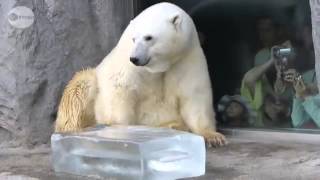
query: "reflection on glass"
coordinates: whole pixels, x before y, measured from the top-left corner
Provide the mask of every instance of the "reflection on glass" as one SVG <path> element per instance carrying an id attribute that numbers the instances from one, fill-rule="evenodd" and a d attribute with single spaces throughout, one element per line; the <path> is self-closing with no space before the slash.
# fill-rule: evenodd
<path id="1" fill-rule="evenodd" d="M 204 0 L 198 1 L 186 0 L 182 1 L 174 0 L 172 2 L 184 8 L 192 17 L 198 30 L 200 43 L 206 56 L 211 80 L 213 85 L 214 103 L 216 109 L 219 125 L 227 127 L 277 128 L 320 128 L 320 96 L 316 85 L 315 62 L 312 35 L 311 16 L 309 0 L 299 0 L 295 1 L 287 0 L 280 1 L 276 0 L 262 1 L 226 1 L 222 0 L 208 1 Z M 155 3 L 161 0 L 150 0 L 149 3 Z"/>
<path id="2" fill-rule="evenodd" d="M 310 7 L 307 5 L 308 1 L 302 1 L 291 8 L 292 12 L 299 10 L 299 17 L 292 14 L 292 18 L 288 21 L 279 23 L 277 20 L 277 15 L 271 15 L 255 16 L 253 26 L 256 36 L 254 36 L 256 43 L 252 43 L 252 49 L 256 49 L 253 54 L 252 58 L 248 57 L 247 61 L 253 58 L 251 67 L 245 70 L 240 81 L 238 88 L 234 89 L 233 93 L 228 92 L 218 97 L 217 106 L 218 117 L 222 126 L 233 127 L 276 128 L 320 128 L 320 95 L 318 95 L 316 76 L 314 68 L 315 63 L 312 36 L 312 32 L 310 12 Z M 240 61 L 248 65 L 241 58 L 236 58 L 232 61 Z M 208 36 L 202 28 L 201 30 L 202 37 Z M 208 47 L 204 47 L 205 52 L 207 52 Z M 238 66 L 239 69 L 244 66 Z M 244 71 L 243 69 L 238 71 Z"/>

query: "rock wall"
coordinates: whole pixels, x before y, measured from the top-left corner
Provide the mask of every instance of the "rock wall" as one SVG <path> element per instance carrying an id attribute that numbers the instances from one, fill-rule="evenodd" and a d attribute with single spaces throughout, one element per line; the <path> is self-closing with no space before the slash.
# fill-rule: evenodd
<path id="1" fill-rule="evenodd" d="M 52 132 L 58 104 L 64 87 L 71 78 L 75 72 L 84 68 L 96 66 L 111 49 L 116 43 L 129 21 L 133 16 L 133 0 L 4 0 L 0 2 L 0 42 L 0 146 L 12 147 L 16 146 L 25 145 L 31 146 L 49 142 L 49 138 Z M 23 6 L 31 9 L 34 14 L 34 21 L 31 26 L 23 29 L 15 28 L 8 20 L 8 15 L 13 8 L 19 6 Z"/>

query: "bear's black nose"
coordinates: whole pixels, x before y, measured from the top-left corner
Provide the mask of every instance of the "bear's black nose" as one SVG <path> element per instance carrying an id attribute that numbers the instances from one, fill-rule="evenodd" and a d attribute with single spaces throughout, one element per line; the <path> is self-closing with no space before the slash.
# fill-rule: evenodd
<path id="1" fill-rule="evenodd" d="M 133 64 L 138 65 L 139 65 L 139 59 L 135 57 L 130 57 L 130 60 Z"/>

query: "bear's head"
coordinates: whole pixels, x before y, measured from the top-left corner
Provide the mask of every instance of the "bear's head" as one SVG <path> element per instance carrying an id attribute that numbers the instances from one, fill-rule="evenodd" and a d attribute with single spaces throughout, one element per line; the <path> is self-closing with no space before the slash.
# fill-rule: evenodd
<path id="1" fill-rule="evenodd" d="M 161 3 L 150 7 L 137 16 L 130 24 L 132 31 L 132 35 L 131 39 L 133 44 L 130 54 L 130 61 L 135 65 L 144 67 L 150 72 L 154 73 L 167 71 L 173 64 L 182 59 L 195 44 L 199 44 L 198 39 L 194 40 L 195 33 L 196 31 L 193 23 L 190 17 L 181 8 L 169 3 Z"/>

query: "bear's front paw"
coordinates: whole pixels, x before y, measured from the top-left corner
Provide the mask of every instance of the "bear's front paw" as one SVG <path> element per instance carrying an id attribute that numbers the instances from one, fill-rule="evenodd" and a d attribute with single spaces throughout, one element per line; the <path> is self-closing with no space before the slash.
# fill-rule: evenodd
<path id="1" fill-rule="evenodd" d="M 224 135 L 220 133 L 214 131 L 210 131 L 203 134 L 203 135 L 205 139 L 207 147 L 213 147 L 213 146 L 215 147 L 227 145 L 228 142 L 227 141 Z"/>

